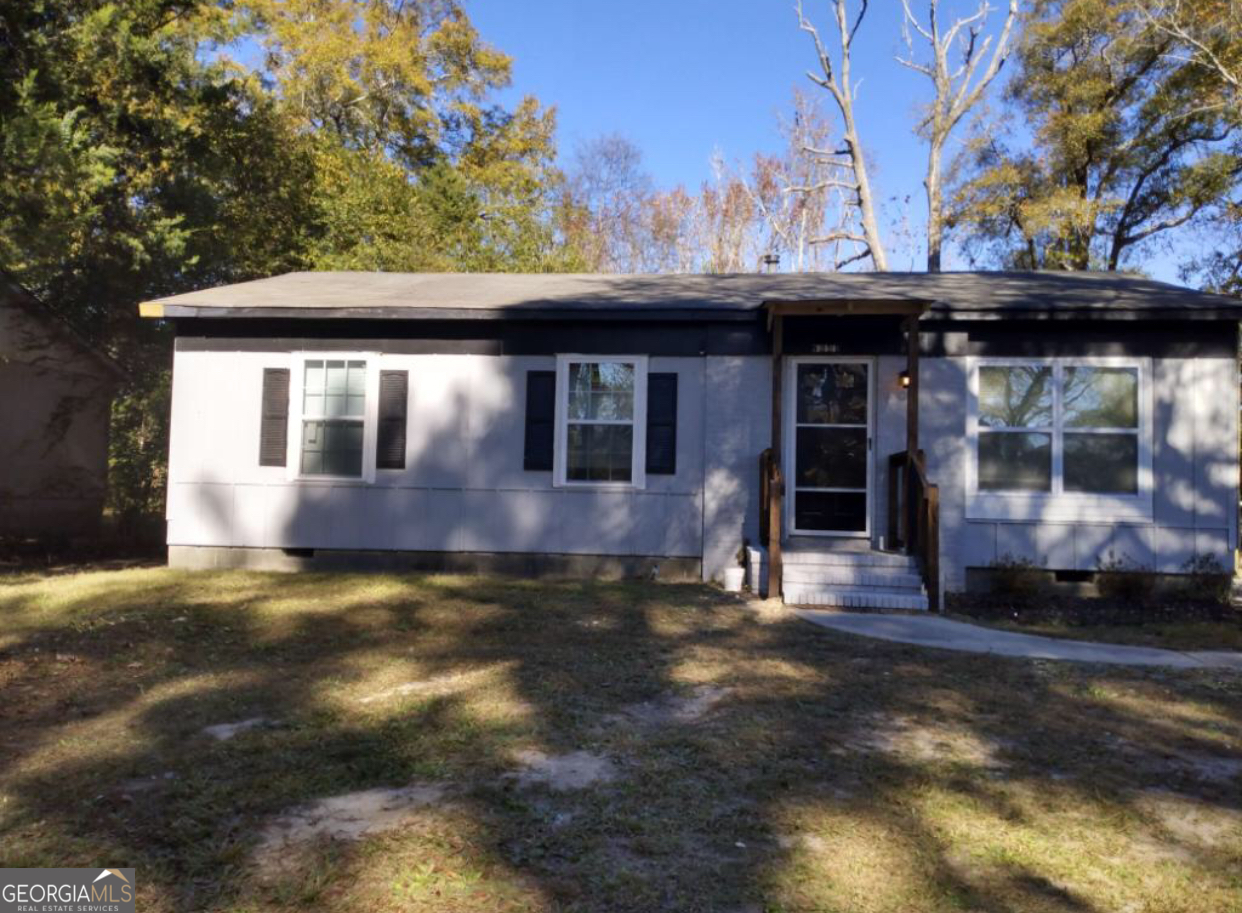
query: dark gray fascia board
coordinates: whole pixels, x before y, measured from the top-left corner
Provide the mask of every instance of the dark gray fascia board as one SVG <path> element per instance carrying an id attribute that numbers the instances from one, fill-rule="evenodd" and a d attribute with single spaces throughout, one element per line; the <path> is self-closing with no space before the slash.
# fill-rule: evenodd
<path id="1" fill-rule="evenodd" d="M 1242 303 L 1236 308 L 1229 307 L 1132 309 L 1062 308 L 1039 310 L 998 309 L 982 310 L 956 310 L 948 308 L 933 307 L 923 318 L 928 321 L 958 322 L 997 321 L 1112 321 L 1129 322 L 1149 320 L 1173 320 L 1242 321 Z"/>
<path id="2" fill-rule="evenodd" d="M 484 321 L 499 320 L 611 321 L 616 322 L 651 321 L 735 322 L 753 322 L 759 310 L 639 308 L 613 309 L 609 310 L 585 308 L 566 309 L 514 308 L 489 310 L 477 309 L 430 308 L 208 308 L 165 305 L 162 316 L 166 318 L 195 318 L 236 319 L 255 318 L 309 320 L 322 319 Z"/>
<path id="3" fill-rule="evenodd" d="M 208 308 L 168 305 L 163 310 L 164 318 L 260 319 L 327 320 L 335 319 L 484 321 L 497 320 L 632 322 L 636 321 L 751 322 L 760 309 L 682 309 L 656 308 L 596 309 L 588 308 L 560 309 L 518 308 L 490 310 L 443 308 Z M 1242 321 L 1241 303 L 1237 308 L 1206 307 L 1202 308 L 1110 309 L 1087 308 L 959 310 L 936 304 L 924 315 L 923 320 L 952 322 L 1021 320 L 1082 321 L 1203 320 L 1220 321 Z"/>

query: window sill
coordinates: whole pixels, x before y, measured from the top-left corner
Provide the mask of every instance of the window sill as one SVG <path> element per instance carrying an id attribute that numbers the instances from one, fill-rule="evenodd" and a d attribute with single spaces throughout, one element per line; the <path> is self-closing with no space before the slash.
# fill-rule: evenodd
<path id="1" fill-rule="evenodd" d="M 296 476 L 291 480 L 298 484 L 311 485 L 322 484 L 326 485 L 341 486 L 342 484 L 362 487 L 370 484 L 373 480 L 362 477 L 346 476 L 313 475 L 315 476 Z"/>
<path id="2" fill-rule="evenodd" d="M 554 488 L 565 490 L 593 490 L 616 491 L 620 492 L 629 491 L 639 492 L 645 490 L 645 485 L 640 485 L 630 482 L 625 483 L 617 482 L 581 482 L 561 481 L 554 483 Z"/>
<path id="3" fill-rule="evenodd" d="M 1151 522 L 1153 518 L 1152 499 L 1150 493 L 1133 496 L 1085 495 L 1067 494 L 1054 495 L 987 492 L 977 492 L 967 496 L 966 519 L 1030 522 L 1119 522 L 1142 523 Z"/>

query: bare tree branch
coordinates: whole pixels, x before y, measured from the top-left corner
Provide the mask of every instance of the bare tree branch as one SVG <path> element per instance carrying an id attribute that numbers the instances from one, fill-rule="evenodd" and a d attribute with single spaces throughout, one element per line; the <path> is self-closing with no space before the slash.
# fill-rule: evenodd
<path id="1" fill-rule="evenodd" d="M 928 0 L 927 25 L 923 25 L 915 15 L 908 0 L 903 0 L 903 36 L 910 54 L 896 58 L 902 65 L 927 77 L 933 84 L 933 99 L 916 129 L 920 132 L 926 131 L 929 145 L 927 171 L 924 183 L 928 202 L 927 239 L 927 267 L 929 271 L 940 271 L 945 224 L 942 182 L 943 150 L 950 135 L 969 111 L 978 103 L 1003 66 L 1009 52 L 1010 37 L 1019 12 L 1019 0 L 1009 0 L 1006 19 L 994 43 L 992 36 L 983 37 L 983 29 L 991 9 L 986 0 L 982 0 L 974 13 L 956 19 L 946 31 L 941 31 L 939 19 L 939 0 Z M 931 63 L 916 62 L 911 27 L 929 44 Z M 950 68 L 950 57 L 955 48 L 961 64 Z"/>
<path id="2" fill-rule="evenodd" d="M 1182 63 L 1199 65 L 1213 71 L 1222 82 L 1226 90 L 1224 97 L 1218 102 L 1205 105 L 1191 113 L 1202 113 L 1219 109 L 1223 107 L 1242 106 L 1242 61 L 1228 61 L 1218 45 L 1221 40 L 1236 50 L 1238 37 L 1242 32 L 1242 6 L 1234 0 L 1217 6 L 1217 16 L 1205 22 L 1195 22 L 1184 6 L 1182 0 L 1144 0 L 1136 5 L 1139 13 L 1150 27 L 1184 49 L 1182 53 L 1167 51 L 1165 57 Z M 1213 39 L 1217 40 L 1218 46 L 1213 47 Z"/>
<path id="3" fill-rule="evenodd" d="M 855 182 L 834 179 L 820 181 L 810 185 L 791 185 L 784 188 L 784 192 L 789 193 L 813 193 L 817 191 L 829 188 L 842 188 L 856 191 L 859 185 Z"/>
<path id="4" fill-rule="evenodd" d="M 803 0 L 796 0 L 795 8 L 800 29 L 810 36 L 819 65 L 819 72 L 807 72 L 811 81 L 826 91 L 834 101 L 842 123 L 843 148 L 839 150 L 808 149 L 814 154 L 831 159 L 834 166 L 846 169 L 852 173 L 854 179 L 839 186 L 828 184 L 825 189 L 848 190 L 853 198 L 846 203 L 856 209 L 860 232 L 836 231 L 807 243 L 819 244 L 848 240 L 863 244 L 876 270 L 888 270 L 887 256 L 879 226 L 864 150 L 859 135 L 854 109 L 858 86 L 852 79 L 851 48 L 869 8 L 869 0 L 860 0 L 856 14 L 851 19 L 848 0 L 827 0 L 838 38 L 837 60 L 829 51 L 817 26 L 806 17 Z"/>
<path id="5" fill-rule="evenodd" d="M 867 244 L 867 239 L 864 235 L 846 230 L 837 230 L 829 233 L 825 235 L 808 239 L 808 244 L 816 245 L 832 243 L 838 241 L 850 241 L 862 244 Z M 870 255 L 868 251 L 864 256 Z"/>
<path id="6" fill-rule="evenodd" d="M 847 257 L 838 259 L 834 262 L 834 268 L 839 271 L 846 266 L 864 259 L 869 256 L 869 252 L 865 249 Z"/>

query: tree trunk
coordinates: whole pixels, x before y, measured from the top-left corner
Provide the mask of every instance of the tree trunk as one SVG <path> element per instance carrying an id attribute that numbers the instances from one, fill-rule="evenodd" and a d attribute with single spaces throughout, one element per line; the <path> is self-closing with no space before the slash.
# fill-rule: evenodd
<path id="1" fill-rule="evenodd" d="M 858 150 L 855 155 L 857 184 L 859 184 L 859 194 L 862 226 L 876 271 L 889 271 L 888 263 L 874 208 L 871 190 L 862 152 Z"/>
<path id="2" fill-rule="evenodd" d="M 959 18 L 945 31 L 939 24 L 939 0 L 928 0 L 928 22 L 922 25 L 911 9 L 910 0 L 902 0 L 904 16 L 903 32 L 911 56 L 898 59 L 903 65 L 926 76 L 933 84 L 935 95 L 926 118 L 919 126 L 928 130 L 929 150 L 925 187 L 928 205 L 927 230 L 927 271 L 941 271 L 944 228 L 942 173 L 943 147 L 953 129 L 979 101 L 988 86 L 998 74 L 1008 54 L 1009 38 L 1019 12 L 1019 0 L 1009 0 L 1007 15 L 989 59 L 988 50 L 994 40 L 990 37 L 980 39 L 990 8 L 985 0 L 974 13 Z M 932 59 L 928 64 L 915 61 L 911 27 L 929 44 Z M 948 60 L 956 47 L 960 53 L 960 63 L 955 69 Z M 987 62 L 982 73 L 977 70 L 986 58 Z"/>
<path id="3" fill-rule="evenodd" d="M 864 0 L 852 26 L 849 21 L 846 0 L 833 0 L 835 25 L 840 45 L 839 75 L 814 25 L 805 19 L 802 0 L 797 0 L 796 6 L 800 27 L 812 36 L 823 75 L 807 73 L 812 80 L 830 93 L 841 113 L 847 166 L 854 176 L 852 191 L 856 195 L 851 204 L 858 209 L 861 235 L 846 230 L 830 233 L 832 240 L 845 240 L 861 243 L 865 248 L 865 253 L 846 259 L 845 264 L 869 255 L 876 271 L 888 271 L 888 263 L 877 216 L 864 153 L 859 137 L 853 105 L 856 88 L 851 77 L 851 48 L 854 36 L 867 11 L 868 1 Z"/>
<path id="4" fill-rule="evenodd" d="M 942 269 L 941 254 L 943 239 L 943 207 L 941 166 L 942 146 L 934 140 L 929 152 L 927 173 L 925 184 L 928 207 L 927 238 L 927 272 L 938 273 Z"/>
<path id="5" fill-rule="evenodd" d="M 876 271 L 888 271 L 888 263 L 882 237 L 879 230 L 864 152 L 859 141 L 851 104 L 844 108 L 845 140 L 850 153 L 857 189 L 858 204 L 862 229 Z M 843 74 L 848 74 L 848 63 L 843 68 Z"/>

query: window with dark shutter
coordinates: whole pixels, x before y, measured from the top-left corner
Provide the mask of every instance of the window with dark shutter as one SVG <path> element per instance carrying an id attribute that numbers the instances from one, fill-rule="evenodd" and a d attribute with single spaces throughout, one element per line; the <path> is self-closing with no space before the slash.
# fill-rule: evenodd
<path id="1" fill-rule="evenodd" d="M 551 471 L 553 467 L 555 424 L 556 371 L 528 371 L 526 382 L 525 442 L 523 469 L 530 471 Z"/>
<path id="2" fill-rule="evenodd" d="M 404 469 L 406 460 L 407 413 L 408 395 L 408 371 L 381 371 L 379 381 L 378 422 L 376 452 L 376 469 Z"/>
<path id="3" fill-rule="evenodd" d="M 677 373 L 650 373 L 648 377 L 647 425 L 646 440 L 646 473 L 651 474 L 676 474 Z"/>
<path id="4" fill-rule="evenodd" d="M 286 467 L 287 453 L 290 370 L 286 368 L 264 370 L 263 374 L 259 466 Z"/>

